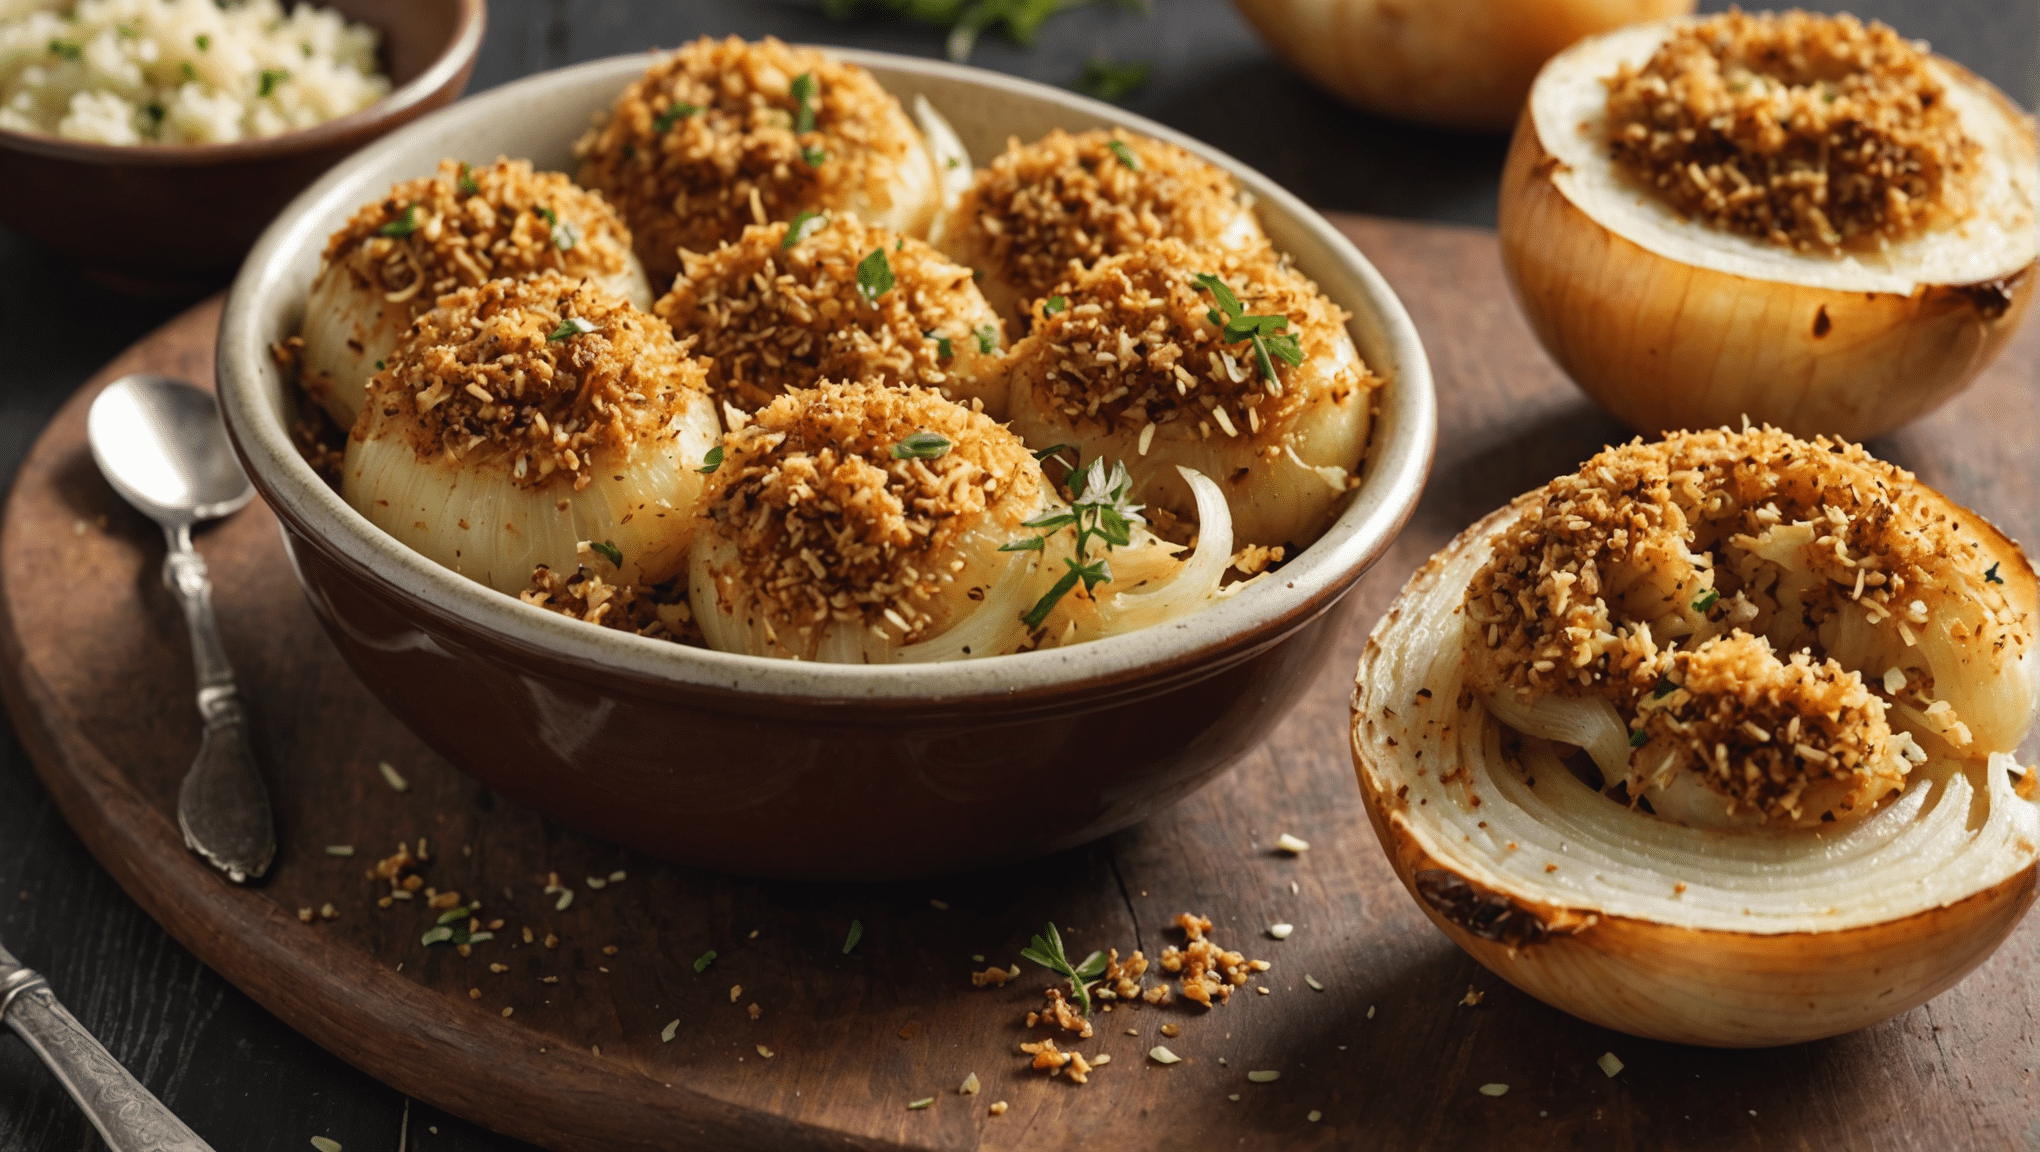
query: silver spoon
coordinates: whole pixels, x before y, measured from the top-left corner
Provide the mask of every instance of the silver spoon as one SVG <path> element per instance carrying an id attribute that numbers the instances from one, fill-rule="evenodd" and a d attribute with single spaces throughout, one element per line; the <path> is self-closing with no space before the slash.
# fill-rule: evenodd
<path id="1" fill-rule="evenodd" d="M 191 528 L 198 522 L 227 516 L 246 506 L 255 494 L 229 447 L 214 397 L 190 383 L 164 376 L 137 372 L 114 381 L 94 400 L 88 416 L 88 439 L 99 470 L 122 498 L 162 526 L 168 545 L 163 579 L 179 600 L 188 627 L 197 674 L 197 704 L 206 724 L 199 753 L 179 788 L 178 821 L 187 845 L 238 883 L 263 875 L 276 853 L 273 820 L 265 788 L 246 739 L 245 720 L 233 674 L 217 632 L 206 565 L 191 543 Z"/>

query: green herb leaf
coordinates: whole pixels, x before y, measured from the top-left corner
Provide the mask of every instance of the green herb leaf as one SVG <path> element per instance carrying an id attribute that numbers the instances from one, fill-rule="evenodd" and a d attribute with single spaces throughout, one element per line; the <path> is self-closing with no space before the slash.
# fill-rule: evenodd
<path id="1" fill-rule="evenodd" d="M 917 431 L 904 438 L 891 447 L 891 456 L 895 459 L 911 459 L 934 460 L 944 455 L 953 447 L 953 442 L 941 434 L 929 431 Z"/>
<path id="2" fill-rule="evenodd" d="M 700 107 L 685 101 L 676 101 L 654 118 L 653 126 L 656 133 L 663 134 L 669 131 L 680 120 L 691 117 L 704 110 Z"/>
<path id="3" fill-rule="evenodd" d="M 1652 699 L 1661 699 L 1678 690 L 1679 686 L 1667 677 L 1661 677 L 1651 694 Z"/>
<path id="4" fill-rule="evenodd" d="M 1039 536 L 1029 536 L 1003 544 L 997 550 L 1003 552 L 1028 551 L 1041 551 L 1045 549 L 1047 538 Z"/>
<path id="5" fill-rule="evenodd" d="M 76 62 L 82 59 L 83 46 L 75 41 L 59 39 L 51 39 L 47 46 L 50 53 L 68 61 Z"/>
<path id="6" fill-rule="evenodd" d="M 936 341 L 938 359 L 946 361 L 953 357 L 953 346 L 951 340 L 945 336 L 939 336 L 932 331 L 924 332 L 924 337 Z"/>
<path id="7" fill-rule="evenodd" d="M 375 367 L 378 372 L 386 369 L 386 363 L 382 360 L 377 360 L 375 363 Z"/>
<path id="8" fill-rule="evenodd" d="M 467 918 L 470 914 L 469 908 L 463 906 L 451 909 L 441 914 L 435 922 L 439 925 L 448 925 Z"/>
<path id="9" fill-rule="evenodd" d="M 1692 602 L 1691 606 L 1694 611 L 1704 613 L 1720 600 L 1720 593 L 1716 590 L 1711 588 L 1706 590 Z"/>
<path id="10" fill-rule="evenodd" d="M 1995 562 L 1985 571 L 1985 581 L 2001 585 L 2005 584 L 2004 580 L 1999 574 L 1999 569 L 2002 562 Z"/>
<path id="11" fill-rule="evenodd" d="M 315 49 L 308 43 L 302 43 L 300 46 L 302 55 L 309 60 L 315 56 Z"/>
<path id="12" fill-rule="evenodd" d="M 194 43 L 197 49 L 202 52 L 209 50 L 211 41 L 210 35 L 202 34 L 198 34 L 194 39 Z"/>
<path id="13" fill-rule="evenodd" d="M 1087 60 L 1075 85 L 1079 92 L 1097 99 L 1114 102 L 1121 100 L 1146 84 L 1152 75 L 1154 65 L 1149 61 L 1116 62 L 1106 57 L 1098 56 Z"/>
<path id="14" fill-rule="evenodd" d="M 465 162 L 461 162 L 457 184 L 457 189 L 461 194 L 472 196 L 480 193 L 479 186 L 472 173 L 472 168 Z"/>
<path id="15" fill-rule="evenodd" d="M 824 211 L 809 209 L 797 213 L 789 223 L 780 250 L 785 251 L 808 239 L 827 224 L 827 216 Z"/>
<path id="16" fill-rule="evenodd" d="M 976 329 L 974 333 L 981 353 L 989 355 L 997 349 L 998 331 L 996 325 L 988 324 Z"/>
<path id="17" fill-rule="evenodd" d="M 198 78 L 197 71 L 190 61 L 180 61 L 180 71 L 183 82 L 195 82 Z"/>
<path id="18" fill-rule="evenodd" d="M 1037 462 L 1045 463 L 1052 459 L 1072 469 L 1076 468 L 1076 462 L 1063 460 L 1059 454 L 1065 451 L 1080 452 L 1079 445 L 1059 443 L 1032 453 Z"/>
<path id="19" fill-rule="evenodd" d="M 264 69 L 260 74 L 258 97 L 265 98 L 270 96 L 278 86 L 290 79 L 291 75 L 287 70 L 279 69 Z"/>
<path id="20" fill-rule="evenodd" d="M 693 969 L 698 974 L 705 972 L 717 958 L 716 950 L 710 949 L 693 961 Z"/>
<path id="21" fill-rule="evenodd" d="M 1104 954 L 1093 951 L 1081 964 L 1073 965 L 1068 960 L 1062 939 L 1053 922 L 1047 924 L 1043 933 L 1033 937 L 1029 946 L 1021 951 L 1022 956 L 1065 977 L 1071 986 L 1071 1001 L 1087 1015 L 1092 1007 L 1086 984 L 1102 976 L 1107 964 Z"/>
<path id="22" fill-rule="evenodd" d="M 860 293 L 869 302 L 874 302 L 894 287 L 894 277 L 882 247 L 875 250 L 859 263 L 856 270 L 857 282 Z"/>
<path id="23" fill-rule="evenodd" d="M 1140 171 L 1142 166 L 1138 157 L 1123 140 L 1114 139 L 1108 142 L 1107 147 L 1124 167 L 1133 171 Z"/>
<path id="24" fill-rule="evenodd" d="M 1044 302 L 1043 309 L 1044 316 L 1053 316 L 1065 310 L 1068 306 L 1068 301 L 1066 297 L 1059 295 L 1053 295 Z"/>
<path id="25" fill-rule="evenodd" d="M 861 939 L 864 931 L 861 920 L 853 919 L 851 923 L 841 952 L 846 955 L 851 953 Z"/>
<path id="26" fill-rule="evenodd" d="M 145 112 L 150 118 L 152 123 L 159 126 L 167 111 L 166 107 L 159 101 L 150 101 L 145 108 Z"/>
<path id="27" fill-rule="evenodd" d="M 932 1106 L 936 1098 L 933 1096 L 909 1102 L 906 1106 L 908 1110 L 923 1110 Z"/>
<path id="28" fill-rule="evenodd" d="M 819 167 L 828 159 L 827 152 L 819 146 L 805 146 L 802 151 L 803 160 L 811 167 Z"/>
<path id="29" fill-rule="evenodd" d="M 623 565 L 623 556 L 620 549 L 612 542 L 607 540 L 600 542 L 591 542 L 589 549 L 607 560 L 613 568 L 620 570 Z"/>
<path id="30" fill-rule="evenodd" d="M 565 340 L 575 335 L 590 333 L 597 330 L 595 325 L 585 319 L 578 317 L 567 317 L 562 320 L 560 324 L 548 337 L 548 343 Z"/>
<path id="31" fill-rule="evenodd" d="M 704 456 L 702 465 L 694 470 L 702 474 L 712 474 L 717 471 L 724 461 L 724 447 L 719 444 L 710 449 Z"/>
<path id="32" fill-rule="evenodd" d="M 1283 315 L 1249 315 L 1235 293 L 1216 275 L 1200 274 L 1192 278 L 1199 286 L 1211 292 L 1218 307 L 1207 311 L 1207 320 L 1221 328 L 1221 338 L 1228 343 L 1247 342 L 1256 366 L 1267 381 L 1278 381 L 1274 361 L 1278 359 L 1293 367 L 1300 365 L 1305 357 L 1297 336 L 1287 331 L 1289 318 Z"/>
<path id="33" fill-rule="evenodd" d="M 1647 732 L 1643 730 L 1636 730 L 1631 733 L 1629 740 L 1629 745 L 1633 748 L 1640 748 L 1647 744 L 1650 738 Z"/>
<path id="34" fill-rule="evenodd" d="M 387 222 L 377 229 L 378 234 L 389 237 L 403 237 L 415 233 L 421 225 L 418 219 L 418 205 L 412 204 L 407 206 L 398 218 Z"/>
<path id="35" fill-rule="evenodd" d="M 794 131 L 800 135 L 816 131 L 816 111 L 814 103 L 818 95 L 818 85 L 811 71 L 795 78 L 791 83 L 789 91 L 796 103 L 794 123 Z"/>
<path id="36" fill-rule="evenodd" d="M 536 206 L 533 211 L 546 220 L 551 239 L 555 247 L 561 251 L 570 251 L 578 241 L 578 232 L 571 221 L 561 221 L 554 209 L 548 206 Z"/>
<path id="37" fill-rule="evenodd" d="M 432 928 L 426 931 L 421 938 L 421 944 L 428 947 L 437 944 L 446 942 L 452 939 L 454 933 L 452 928 L 443 925 Z"/>

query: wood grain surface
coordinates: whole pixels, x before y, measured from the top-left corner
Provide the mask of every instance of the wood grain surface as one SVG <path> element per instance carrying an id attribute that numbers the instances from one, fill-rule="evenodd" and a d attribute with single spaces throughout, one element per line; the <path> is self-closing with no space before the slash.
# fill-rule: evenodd
<path id="1" fill-rule="evenodd" d="M 2029 923 L 1964 984 L 1917 1011 L 1844 1038 L 1765 1052 L 1715 1052 L 1643 1042 L 1574 1021 L 1502 985 L 1430 928 L 1393 877 L 1362 814 L 1345 749 L 1346 694 L 1362 634 L 1424 556 L 1477 516 L 1625 434 L 1565 382 L 1532 342 L 1504 288 L 1491 234 L 1349 217 L 1338 220 L 1394 283 L 1425 335 L 1440 390 L 1441 436 L 1432 486 L 1410 527 L 1360 588 L 1323 676 L 1276 736 L 1212 786 L 1145 825 L 1026 867 L 890 887 L 760 883 L 678 869 L 620 853 L 494 798 L 428 752 L 375 704 L 335 655 L 295 586 L 269 514 L 258 505 L 203 535 L 229 651 L 243 676 L 277 806 L 282 849 L 268 885 L 233 889 L 181 848 L 171 802 L 199 735 L 182 626 L 158 578 L 160 537 L 99 480 L 83 444 L 84 405 L 104 380 L 142 367 L 208 380 L 217 301 L 195 308 L 114 362 L 57 416 L 21 467 L 0 538 L 0 627 L 9 709 L 57 804 L 120 884 L 194 953 L 300 1032 L 395 1087 L 481 1124 L 553 1148 L 1498 1147 L 2033 1148 L 2040 1145 L 2033 1069 L 2040 996 L 2024 975 L 2040 957 L 2040 933 Z M 1008 989 L 972 989 L 971 969 L 1009 962 L 1046 919 L 1062 925 L 1073 949 L 1161 950 L 1178 911 L 1211 915 L 1217 939 L 1275 967 L 1226 1007 L 1116 1008 L 1076 1050 L 1113 1057 L 1082 1087 L 1027 1070 L 1021 1017 L 1049 981 L 1030 964 Z M 2040 534 L 2039 329 L 2028 327 L 2006 359 L 1952 406 L 1874 447 L 2027 540 Z M 425 882 L 475 898 L 506 926 L 468 957 L 419 942 L 435 917 L 418 903 L 379 910 L 365 867 L 421 835 L 433 849 Z M 1044 765 L 1040 803 L 1055 803 L 1055 778 L 1076 765 Z M 541 889 L 553 871 L 576 893 L 569 908 Z M 297 910 L 330 902 L 340 918 L 300 924 Z M 1282 831 L 1312 842 L 1300 857 L 1272 850 Z M 399 794 L 376 771 L 378 760 L 397 766 L 411 785 Z M 1159 1042 L 1184 1058 L 1167 1068 L 1144 1057 Z M 1611 1079 L 1594 1062 L 1612 1050 L 1626 1067 Z M 985 1088 L 976 1098 L 955 1091 L 973 1072 Z M 1279 943 L 1263 930 L 1278 921 L 1296 925 Z"/>

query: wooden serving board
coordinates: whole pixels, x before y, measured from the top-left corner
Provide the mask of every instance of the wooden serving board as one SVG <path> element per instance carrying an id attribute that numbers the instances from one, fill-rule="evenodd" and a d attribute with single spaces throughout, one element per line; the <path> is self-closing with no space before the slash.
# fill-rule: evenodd
<path id="1" fill-rule="evenodd" d="M 203 535 L 228 649 L 246 687 L 278 814 L 281 851 L 268 884 L 236 889 L 184 851 L 173 817 L 174 790 L 199 740 L 184 630 L 159 578 L 161 539 L 99 479 L 84 444 L 85 408 L 105 379 L 143 368 L 209 382 L 218 300 L 198 306 L 110 364 L 51 422 L 15 479 L 0 540 L 0 625 L 7 705 L 55 800 L 117 882 L 205 962 L 316 1042 L 399 1089 L 495 1129 L 556 1149 L 1250 1147 L 2034 1148 L 2040 1140 L 2033 1053 L 2040 1022 L 2040 929 L 2029 923 L 1961 986 L 1905 1016 L 1837 1040 L 1756 1053 L 1685 1049 L 1612 1034 L 1545 1008 L 1479 968 L 1428 924 L 1394 878 L 1362 813 L 1347 754 L 1347 691 L 1364 632 L 1420 561 L 1466 523 L 1626 434 L 1576 392 L 1539 351 L 1508 297 L 1490 233 L 1346 217 L 1338 221 L 1395 285 L 1425 335 L 1439 387 L 1442 432 L 1431 487 L 1405 534 L 1366 582 L 1322 677 L 1277 735 L 1209 788 L 1140 827 L 1024 867 L 893 886 L 840 887 L 745 881 L 637 859 L 495 798 L 433 755 L 377 705 L 341 662 L 299 594 L 268 511 L 259 504 Z M 1045 920 L 1062 925 L 1072 951 L 1162 949 L 1179 911 L 1211 915 L 1217 939 L 1275 966 L 1228 1006 L 1117 1007 L 1076 1050 L 1113 1057 L 1083 1086 L 1028 1070 L 1022 1017 L 1049 981 L 1030 964 L 1007 989 L 973 989 L 971 970 L 1011 962 Z M 2040 537 L 2040 328 L 2029 327 L 2003 362 L 1956 404 L 1874 447 L 2027 540 Z M 386 885 L 363 877 L 376 857 L 428 837 L 427 884 L 476 897 L 507 924 L 469 957 L 419 942 L 435 918 L 421 902 L 377 908 Z M 1055 804 L 1057 778 L 1085 764 L 1042 765 L 1040 804 Z M 566 910 L 541 889 L 554 871 L 576 894 Z M 331 902 L 339 919 L 301 924 L 296 911 Z M 1301 857 L 1272 849 L 1284 831 L 1311 842 Z M 398 766 L 410 790 L 386 785 L 377 761 Z M 1161 1042 L 1183 1058 L 1167 1067 L 1144 1056 Z M 1625 1067 L 1612 1079 L 1595 1062 L 1611 1050 Z M 1296 926 L 1280 943 L 1263 930 L 1278 921 Z M 981 1095 L 956 1092 L 974 1072 Z"/>

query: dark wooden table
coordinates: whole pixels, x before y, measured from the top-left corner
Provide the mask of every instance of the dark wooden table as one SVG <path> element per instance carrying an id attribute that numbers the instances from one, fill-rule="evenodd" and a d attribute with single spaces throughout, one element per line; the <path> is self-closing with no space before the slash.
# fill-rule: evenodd
<path id="1" fill-rule="evenodd" d="M 10 732 L 0 743 L 0 939 L 50 977 L 69 1005 L 131 1069 L 221 1149 L 301 1148 L 315 1132 L 340 1138 L 348 1148 L 497 1149 L 524 1147 L 412 1103 L 285 1028 L 177 946 L 112 883 L 59 818 Z M 1491 223 L 1501 140 L 1419 132 L 1347 112 L 1285 74 L 1222 0 L 1161 0 L 1151 17 L 1102 5 L 1058 17 L 1031 52 L 988 38 L 974 62 L 1061 84 L 1092 54 L 1157 61 L 1156 78 L 1128 104 L 1240 155 L 1320 206 L 1474 224 Z M 1692 1111 L 1824 1109 L 1832 1076 L 1883 1055 L 1895 1104 L 1881 1116 L 1833 1116 L 1833 1147 L 2040 1147 L 2040 1123 L 2020 1132 L 2006 1114 L 2035 1115 L 2031 1067 L 1987 1070 L 1968 1062 L 1972 1050 L 2033 1050 L 2036 1021 L 2014 1013 L 1985 1035 L 1941 1034 L 1930 1006 L 1853 1039 L 1742 1058 L 1653 1047 L 1660 1075 L 1695 1074 Z M 803 4 L 650 0 L 496 0 L 477 88 L 549 67 L 714 32 L 845 43 L 932 55 L 940 51 L 939 32 L 876 21 L 828 23 Z M 11 477 L 30 441 L 72 389 L 101 364 L 188 302 L 123 300 L 100 291 L 12 234 L 0 233 L 0 473 Z M 1885 0 L 1851 9 L 1890 20 L 2030 102 L 2040 17 L 2030 0 Z M 94 1147 L 97 1142 L 68 1100 L 18 1043 L 0 1037 L 0 1150 Z M 1610 1090 L 1608 1124 L 1540 1134 L 1536 1146 L 1760 1145 L 1764 1118 L 1683 1127 L 1672 1115 L 1642 1115 L 1638 1098 Z M 1466 431 L 1515 449 L 1513 472 L 1535 463 L 1547 475 L 1616 431 L 1575 404 L 1484 420 Z M 1241 830 L 1199 825 L 1181 812 L 1058 862 L 1077 868 L 1206 847 L 1201 841 Z M 1382 975 L 1419 996 L 1496 983 L 1441 940 L 1414 937 L 1408 973 Z M 1454 1122 L 1454 1097 L 1438 1095 L 1433 1122 L 1385 1126 L 1368 1139 L 1394 1146 L 1476 1146 L 1499 1136 L 1495 1129 Z M 1342 762 L 1249 765 L 1242 773 L 1305 798 L 1345 776 Z M 1501 988 L 1489 997 L 1492 1009 L 1552 1018 L 1554 1056 L 1595 1041 L 1579 1026 Z M 1709 1076 L 1751 1066 L 1780 1084 L 1763 1101 L 1718 1099 L 1704 1089 Z M 1461 1053 L 1454 1063 L 1478 1062 L 1481 1028 L 1444 1024 L 1412 1041 Z M 1360 594 L 1378 605 L 1407 574 L 1399 559 L 1373 574 Z M 1486 509 L 1432 500 L 1419 517 L 1462 523 Z M 1376 853 L 1362 826 L 1329 834 L 1336 853 Z M 1482 372 L 1470 362 L 1438 365 L 1441 388 Z M 1213 907 L 1230 885 L 1180 894 Z M 1390 921 L 1412 920 L 1414 909 L 1391 904 L 1373 912 Z M 1519 1050 L 1506 1060 L 1528 1072 L 1539 1057 Z"/>

